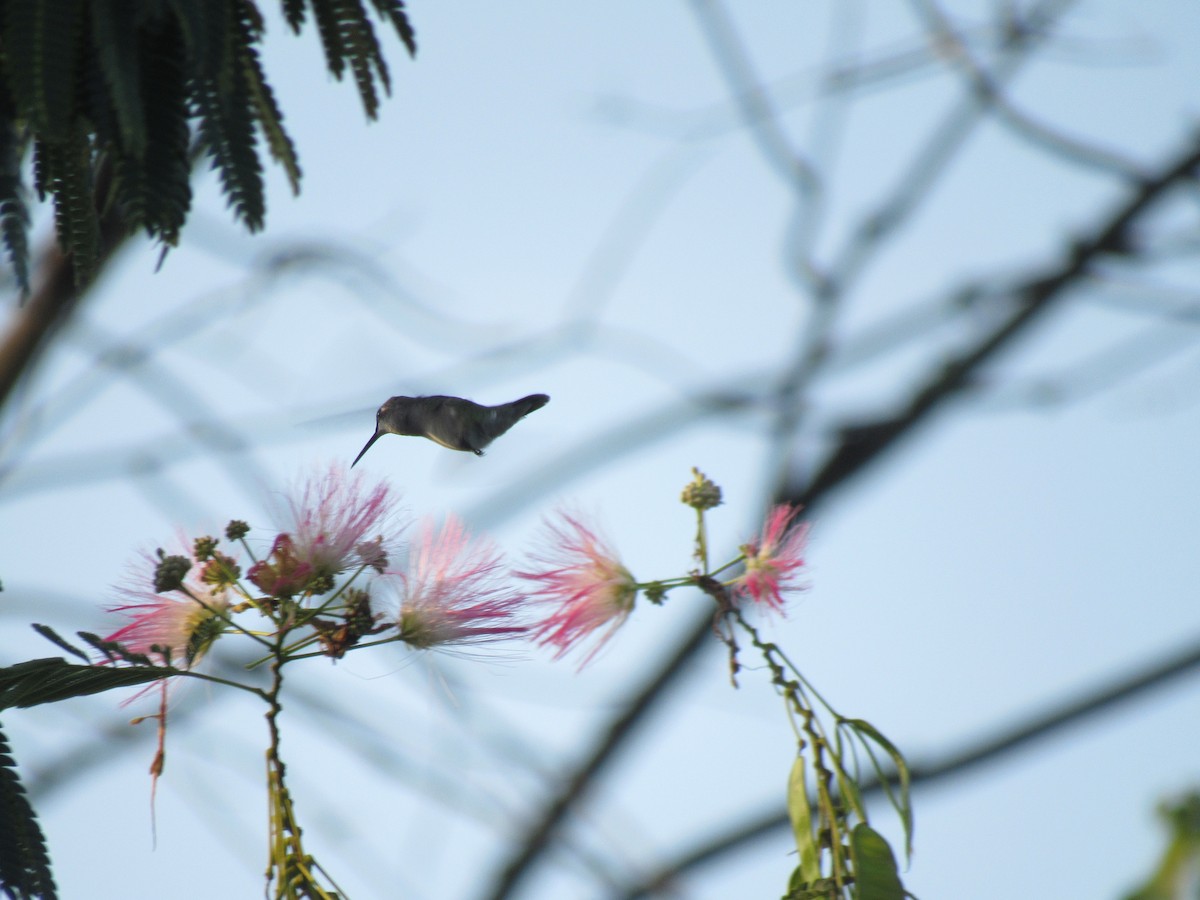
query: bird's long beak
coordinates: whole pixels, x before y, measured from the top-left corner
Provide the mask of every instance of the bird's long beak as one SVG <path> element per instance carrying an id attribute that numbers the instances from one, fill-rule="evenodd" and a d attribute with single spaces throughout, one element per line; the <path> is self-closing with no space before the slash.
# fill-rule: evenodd
<path id="1" fill-rule="evenodd" d="M 373 444 L 384 432 L 382 432 L 377 429 L 373 436 L 368 441 L 357 456 L 351 466 L 352 469 Z"/>

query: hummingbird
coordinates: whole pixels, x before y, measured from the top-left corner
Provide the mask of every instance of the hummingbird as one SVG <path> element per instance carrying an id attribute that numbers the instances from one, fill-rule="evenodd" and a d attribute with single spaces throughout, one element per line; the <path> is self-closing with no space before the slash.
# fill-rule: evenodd
<path id="1" fill-rule="evenodd" d="M 482 457 L 484 449 L 522 418 L 545 405 L 551 399 L 546 394 L 533 394 L 514 401 L 493 406 L 485 406 L 466 399 L 441 395 L 412 397 L 394 396 L 385 401 L 377 411 L 375 432 L 352 463 L 352 468 L 383 434 L 425 437 L 446 448 L 471 452 Z"/>

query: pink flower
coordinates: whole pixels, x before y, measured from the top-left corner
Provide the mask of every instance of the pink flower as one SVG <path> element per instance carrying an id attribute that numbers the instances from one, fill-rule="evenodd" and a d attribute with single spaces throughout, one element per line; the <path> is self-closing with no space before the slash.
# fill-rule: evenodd
<path id="1" fill-rule="evenodd" d="M 298 565 L 307 565 L 314 577 L 331 576 L 363 561 L 357 551 L 359 543 L 381 535 L 367 535 L 373 530 L 387 528 L 392 504 L 387 485 L 382 482 L 367 488 L 361 473 L 350 475 L 344 467 L 332 463 L 325 473 L 312 475 L 288 499 L 288 508 L 284 515 L 287 525 L 285 529 L 291 540 L 290 554 Z M 382 542 L 373 548 L 367 564 L 375 563 L 381 553 Z"/>
<path id="2" fill-rule="evenodd" d="M 182 588 L 159 593 L 154 590 L 155 573 L 160 563 L 147 553 L 145 560 L 147 567 L 135 575 L 137 585 L 119 589 L 131 602 L 109 607 L 108 611 L 122 614 L 131 621 L 103 639 L 120 644 L 128 651 L 148 656 L 156 663 L 165 664 L 168 660 L 175 667 L 188 668 L 200 658 L 222 632 L 230 603 L 223 589 L 217 590 L 196 580 L 185 581 Z M 166 649 L 167 653 L 151 649 L 157 647 Z"/>
<path id="3" fill-rule="evenodd" d="M 746 558 L 744 573 L 730 583 L 735 596 L 748 598 L 782 612 L 785 604 L 782 591 L 801 589 L 805 586 L 796 582 L 798 570 L 803 568 L 808 529 L 807 523 L 796 524 L 794 520 L 800 511 L 798 507 L 780 505 L 773 508 L 768 515 L 762 534 L 741 547 Z"/>
<path id="4" fill-rule="evenodd" d="M 580 666 L 586 665 L 623 623 L 633 608 L 638 586 L 630 572 L 620 562 L 613 551 L 592 531 L 570 514 L 560 513 L 562 523 L 547 522 L 553 544 L 545 555 L 532 557 L 535 562 L 545 567 L 536 571 L 516 573 L 519 577 L 539 583 L 530 598 L 558 607 L 535 630 L 535 636 L 542 645 L 557 646 L 556 659 L 602 627 L 609 626 Z"/>
<path id="5" fill-rule="evenodd" d="M 314 577 L 313 567 L 309 563 L 300 561 L 295 553 L 294 544 L 289 534 L 284 533 L 277 536 L 267 559 L 261 560 L 252 565 L 247 573 L 247 579 L 266 594 L 273 597 L 292 597 L 311 583 Z"/>
<path id="6" fill-rule="evenodd" d="M 450 517 L 438 533 L 430 522 L 424 526 L 419 543 L 411 549 L 408 572 L 399 576 L 401 599 L 397 623 L 401 638 L 413 647 L 425 649 L 438 645 L 489 642 L 523 633 L 527 628 L 514 620 L 522 599 L 515 590 L 504 582 L 505 569 L 499 552 L 489 541 L 471 539 L 458 519 Z"/>

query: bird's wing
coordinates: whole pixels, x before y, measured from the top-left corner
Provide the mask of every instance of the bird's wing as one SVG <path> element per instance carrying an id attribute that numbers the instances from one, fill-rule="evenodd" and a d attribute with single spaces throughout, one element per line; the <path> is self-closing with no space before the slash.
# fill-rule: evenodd
<path id="1" fill-rule="evenodd" d="M 482 448 L 472 442 L 472 407 L 478 407 L 474 403 L 459 398 L 440 396 L 431 398 L 431 414 L 427 418 L 425 436 L 439 445 L 453 450 L 477 452 Z"/>

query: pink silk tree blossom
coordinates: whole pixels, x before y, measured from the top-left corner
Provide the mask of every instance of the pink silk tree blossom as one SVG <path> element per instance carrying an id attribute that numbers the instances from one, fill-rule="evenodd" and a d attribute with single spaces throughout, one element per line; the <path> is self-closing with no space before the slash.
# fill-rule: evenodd
<path id="1" fill-rule="evenodd" d="M 798 572 L 804 566 L 808 527 L 807 523 L 795 523 L 800 508 L 780 504 L 769 512 L 762 533 L 743 546 L 742 550 L 746 557 L 744 573 L 730 584 L 735 597 L 747 598 L 781 613 L 786 603 L 782 592 L 801 589 L 805 586 L 798 582 Z"/>
<path id="2" fill-rule="evenodd" d="M 561 521 L 547 523 L 550 541 L 547 551 L 531 558 L 538 568 L 516 573 L 519 577 L 537 583 L 529 598 L 553 607 L 553 611 L 534 629 L 534 634 L 541 644 L 557 647 L 555 658 L 559 658 L 601 628 L 608 627 L 580 665 L 586 665 L 611 637 L 632 611 L 638 588 L 637 582 L 604 541 L 594 532 L 572 515 L 563 512 L 559 514 Z"/>
<path id="3" fill-rule="evenodd" d="M 127 651 L 148 656 L 157 663 L 166 663 L 166 654 L 152 649 L 156 646 L 168 650 L 171 665 L 184 668 L 199 659 L 219 634 L 223 624 L 223 617 L 232 605 L 222 589 L 218 591 L 194 579 L 184 582 L 181 589 L 159 592 L 154 591 L 154 572 L 158 561 L 146 554 L 144 569 L 139 566 L 133 579 L 135 585 L 119 589 L 129 602 L 109 606 L 108 611 L 122 615 L 131 621 L 107 636 L 104 640 L 121 644 Z"/>
<path id="4" fill-rule="evenodd" d="M 408 570 L 398 575 L 400 600 L 397 625 L 401 638 L 411 646 L 422 649 L 451 644 L 490 642 L 521 635 L 527 628 L 516 619 L 523 599 L 507 580 L 507 571 L 499 552 L 489 540 L 470 538 L 460 520 L 450 516 L 439 531 L 428 521 L 423 528 L 418 542 L 411 547 Z"/>
<path id="5" fill-rule="evenodd" d="M 335 575 L 355 565 L 364 563 L 358 545 L 366 543 L 366 552 L 372 557 L 364 562 L 375 566 L 382 551 L 373 539 L 389 529 L 393 503 L 388 486 L 381 482 L 371 486 L 366 484 L 362 473 L 350 474 L 346 468 L 335 463 L 323 472 L 313 474 L 287 497 L 287 509 L 283 512 L 284 530 L 290 537 L 292 555 L 298 565 L 307 565 L 315 576 Z"/>

